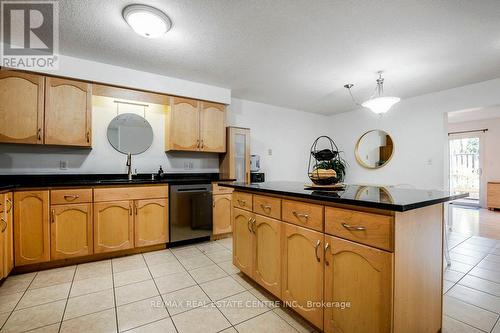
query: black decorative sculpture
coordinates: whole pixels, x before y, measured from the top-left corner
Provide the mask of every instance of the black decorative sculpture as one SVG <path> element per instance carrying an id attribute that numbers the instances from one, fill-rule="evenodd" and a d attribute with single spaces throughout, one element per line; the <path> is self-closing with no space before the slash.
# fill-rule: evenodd
<path id="1" fill-rule="evenodd" d="M 343 182 L 345 175 L 347 164 L 345 160 L 341 158 L 339 150 L 335 142 L 329 136 L 320 136 L 312 144 L 309 158 L 308 175 L 312 182 L 317 185 L 330 185 Z M 321 140 L 326 141 L 330 148 L 325 148 L 318 151 L 318 142 Z"/>

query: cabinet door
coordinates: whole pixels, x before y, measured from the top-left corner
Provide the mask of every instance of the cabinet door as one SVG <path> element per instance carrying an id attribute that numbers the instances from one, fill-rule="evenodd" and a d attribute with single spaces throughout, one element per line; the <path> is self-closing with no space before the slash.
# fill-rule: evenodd
<path id="1" fill-rule="evenodd" d="M 281 238 L 282 234 L 281 230 L 283 223 L 277 220 L 265 217 L 259 215 L 255 215 L 254 232 L 254 247 L 255 251 L 254 268 L 254 279 L 262 286 L 279 298 L 281 297 Z"/>
<path id="2" fill-rule="evenodd" d="M 94 253 L 102 253 L 134 248 L 134 234 L 132 201 L 117 201 L 113 202 L 94 203 Z"/>
<path id="3" fill-rule="evenodd" d="M 392 322 L 391 312 L 392 296 L 392 254 L 384 251 L 331 236 L 326 236 L 325 241 L 328 245 L 325 258 L 325 303 L 331 302 L 331 306 L 325 307 L 324 316 L 324 332 L 345 332 L 376 333 L 391 332 Z M 344 308 L 335 302 L 349 302 L 349 308 L 344 303 Z"/>
<path id="4" fill-rule="evenodd" d="M 134 202 L 135 226 L 135 247 L 148 246 L 148 245 L 163 244 L 168 242 L 168 199 L 153 199 L 149 200 L 137 200 Z"/>
<path id="5" fill-rule="evenodd" d="M 0 280 L 1 280 L 8 275 L 5 269 L 5 251 L 6 233 L 7 226 L 5 204 L 5 194 L 0 194 Z"/>
<path id="6" fill-rule="evenodd" d="M 43 125 L 44 121 L 43 114 L 44 104 L 44 77 L 37 75 L 11 71 L 0 71 L 0 142 L 7 143 L 43 144 Z"/>
<path id="7" fill-rule="evenodd" d="M 14 197 L 14 223 L 15 265 L 18 266 L 49 261 L 50 257 L 49 211 L 49 190 L 45 191 L 25 191 L 15 192 Z"/>
<path id="8" fill-rule="evenodd" d="M 221 104 L 206 102 L 201 102 L 200 117 L 200 136 L 201 140 L 200 147 L 202 151 L 211 152 L 217 152 L 222 153 L 226 151 L 226 141 L 225 118 L 225 106 Z"/>
<path id="9" fill-rule="evenodd" d="M 323 262 L 324 252 L 322 249 L 324 237 L 322 233 L 289 224 L 284 224 L 283 231 L 284 234 L 282 242 L 282 300 L 295 303 L 294 310 L 319 328 L 323 328 L 323 308 L 321 304 L 313 304 L 308 302 L 322 302 L 323 298 Z"/>
<path id="10" fill-rule="evenodd" d="M 232 194 L 223 194 L 219 195 L 213 195 L 213 234 L 216 235 L 228 233 L 232 232 L 232 227 L 231 223 L 232 219 Z"/>
<path id="11" fill-rule="evenodd" d="M 249 276 L 253 276 L 253 235 L 251 221 L 253 217 L 252 213 L 241 209 L 233 208 L 233 264 L 239 268 L 244 273 Z"/>
<path id="12" fill-rule="evenodd" d="M 4 219 L 6 224 L 6 228 L 4 234 L 4 275 L 7 276 L 12 270 L 14 266 L 14 243 L 13 236 L 14 238 L 13 213 L 13 193 L 8 191 L 5 195 L 5 214 Z"/>
<path id="13" fill-rule="evenodd" d="M 199 112 L 199 101 L 183 98 L 173 97 L 171 99 L 169 116 L 165 118 L 167 122 L 166 131 L 166 150 L 189 151 L 198 151 L 200 146 L 199 127 L 200 123 Z"/>
<path id="14" fill-rule="evenodd" d="M 91 146 L 91 84 L 83 82 L 57 78 L 47 77 L 45 87 L 45 144 L 79 146 Z"/>
<path id="15" fill-rule="evenodd" d="M 93 253 L 92 204 L 79 204 L 59 205 L 51 207 L 51 259 L 54 260 L 89 255 Z"/>

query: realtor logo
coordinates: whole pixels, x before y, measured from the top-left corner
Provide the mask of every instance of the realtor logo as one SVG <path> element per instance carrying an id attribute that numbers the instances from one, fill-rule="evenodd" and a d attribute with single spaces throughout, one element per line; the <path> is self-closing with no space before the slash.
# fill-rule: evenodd
<path id="1" fill-rule="evenodd" d="M 52 70 L 58 69 L 58 51 L 59 42 L 58 19 L 58 1 L 0 1 L 1 5 L 1 66 L 5 67 L 29 70 L 34 69 Z"/>

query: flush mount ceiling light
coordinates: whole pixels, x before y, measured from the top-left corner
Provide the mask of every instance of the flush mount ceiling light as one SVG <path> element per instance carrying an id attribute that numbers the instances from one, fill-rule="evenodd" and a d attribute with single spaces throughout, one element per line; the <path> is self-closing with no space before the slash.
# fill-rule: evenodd
<path id="1" fill-rule="evenodd" d="M 122 13 L 124 19 L 137 34 L 147 38 L 156 38 L 161 36 L 171 29 L 172 23 L 169 17 L 163 12 L 156 8 L 145 5 L 133 4 L 125 7 Z"/>
<path id="2" fill-rule="evenodd" d="M 382 114 L 387 112 L 392 106 L 400 101 L 400 97 L 391 97 L 383 96 L 383 88 L 384 78 L 382 78 L 382 71 L 377 72 L 379 76 L 376 82 L 377 84 L 375 94 L 368 100 L 360 104 L 356 102 L 352 94 L 351 89 L 353 86 L 353 84 L 349 84 L 343 85 L 349 92 L 354 103 L 361 106 L 369 109 L 373 112 L 377 114 Z"/>

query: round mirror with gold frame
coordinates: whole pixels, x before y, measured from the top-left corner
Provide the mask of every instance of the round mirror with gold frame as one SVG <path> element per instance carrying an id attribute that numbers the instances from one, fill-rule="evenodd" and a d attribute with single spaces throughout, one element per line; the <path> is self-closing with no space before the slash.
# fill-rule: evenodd
<path id="1" fill-rule="evenodd" d="M 355 149 L 355 156 L 358 163 L 365 168 L 376 169 L 383 167 L 390 161 L 394 153 L 394 146 L 392 138 L 387 132 L 380 130 L 370 130 L 362 135 L 357 142 Z"/>

